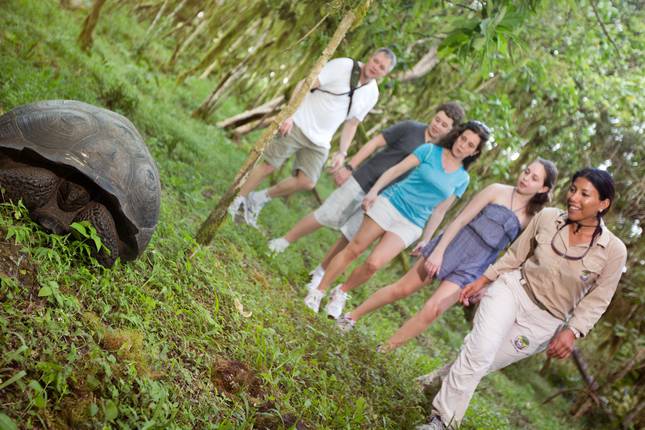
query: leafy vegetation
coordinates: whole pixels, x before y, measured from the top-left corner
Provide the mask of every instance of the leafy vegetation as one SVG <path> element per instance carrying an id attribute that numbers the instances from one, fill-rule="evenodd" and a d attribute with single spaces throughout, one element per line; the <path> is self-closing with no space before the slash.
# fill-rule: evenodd
<path id="1" fill-rule="evenodd" d="M 75 43 L 87 11 L 65 11 L 55 1 L 9 0 L 0 3 L 0 113 L 36 100 L 66 98 L 102 105 L 128 116 L 143 134 L 160 168 L 163 187 L 161 220 L 146 253 L 137 261 L 105 270 L 92 259 L 97 235 L 86 225 L 76 225 L 77 237 L 48 235 L 30 221 L 21 205 L 0 205 L 0 338 L 0 428 L 203 428 L 215 429 L 260 428 L 411 428 L 425 418 L 430 402 L 412 380 L 454 358 L 468 328 L 460 309 L 452 309 L 420 339 L 389 355 L 376 354 L 375 347 L 419 307 L 425 297 L 421 294 L 376 313 L 347 337 L 338 335 L 333 323 L 306 311 L 301 303 L 308 271 L 319 261 L 336 236 L 321 230 L 279 256 L 269 256 L 265 238 L 283 232 L 317 203 L 308 193 L 271 203 L 260 219 L 264 232 L 226 223 L 210 247 L 199 247 L 193 236 L 218 196 L 224 192 L 253 142 L 253 132 L 236 143 L 212 123 L 287 92 L 305 73 L 346 9 L 358 2 L 284 2 L 243 0 L 218 2 L 203 10 L 206 26 L 181 53 L 178 48 L 199 25 L 200 2 L 190 2 L 173 17 L 152 22 L 164 3 L 170 11 L 181 2 L 107 1 L 89 55 Z M 510 180 L 520 164 L 537 154 L 557 160 L 561 170 L 560 192 L 568 174 L 581 165 L 605 163 L 619 180 L 621 198 L 610 222 L 630 246 L 630 260 L 620 296 L 602 326 L 583 342 L 586 351 L 599 350 L 592 371 L 608 378 L 622 370 L 643 346 L 642 203 L 642 100 L 643 15 L 629 2 L 583 4 L 551 2 L 516 7 L 510 2 L 490 2 L 490 8 L 470 10 L 449 2 L 384 1 L 372 8 L 342 46 L 340 53 L 360 57 L 380 45 L 393 45 L 407 70 L 424 55 L 433 40 L 440 40 L 436 69 L 406 84 L 393 77 L 384 81 L 379 113 L 370 115 L 363 133 L 405 117 L 427 118 L 437 103 L 452 98 L 465 102 L 471 117 L 484 119 L 494 127 L 496 141 L 475 171 L 475 189 L 492 180 Z M 603 416 L 571 419 L 568 408 L 583 384 L 570 363 L 552 364 L 547 380 L 537 374 L 544 361 L 539 355 L 486 379 L 476 393 L 463 429 L 533 428 L 548 429 L 604 428 L 611 423 Z M 643 399 L 642 371 L 637 363 L 605 392 L 618 418 L 628 416 Z M 190 115 L 213 89 L 243 60 L 248 68 L 221 97 L 204 121 Z M 395 264 L 378 275 L 352 298 L 354 304 L 402 273 Z M 317 188 L 325 196 L 333 187 L 326 177 Z M 609 40 L 598 24 L 594 10 L 608 26 Z M 541 403 L 560 390 L 571 390 L 545 404 Z M 290 79 L 269 78 L 270 73 L 287 75 Z"/>

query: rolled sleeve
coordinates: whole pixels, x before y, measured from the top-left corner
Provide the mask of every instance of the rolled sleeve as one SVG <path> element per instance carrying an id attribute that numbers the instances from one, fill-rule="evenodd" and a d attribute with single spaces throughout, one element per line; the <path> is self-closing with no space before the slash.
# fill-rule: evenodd
<path id="1" fill-rule="evenodd" d="M 607 254 L 613 257 L 608 259 L 607 263 L 600 274 L 592 290 L 578 303 L 573 312 L 569 325 L 577 329 L 583 337 L 588 333 L 604 313 L 609 305 L 615 293 L 624 268 L 626 261 L 627 252 L 624 244 L 617 240 L 610 244 L 607 249 Z"/>

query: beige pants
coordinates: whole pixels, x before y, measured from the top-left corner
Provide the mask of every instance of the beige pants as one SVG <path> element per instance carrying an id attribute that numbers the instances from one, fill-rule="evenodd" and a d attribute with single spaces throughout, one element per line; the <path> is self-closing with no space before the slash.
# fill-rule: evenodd
<path id="1" fill-rule="evenodd" d="M 523 287 L 520 270 L 504 274 L 488 288 L 481 302 L 474 320 L 473 330 L 466 336 L 460 353 L 443 382 L 440 390 L 433 401 L 433 412 L 440 416 L 445 425 L 459 425 L 462 420 L 475 389 L 485 375 L 546 349 L 551 339 L 562 326 L 563 322 L 540 308 L 530 300 Z"/>

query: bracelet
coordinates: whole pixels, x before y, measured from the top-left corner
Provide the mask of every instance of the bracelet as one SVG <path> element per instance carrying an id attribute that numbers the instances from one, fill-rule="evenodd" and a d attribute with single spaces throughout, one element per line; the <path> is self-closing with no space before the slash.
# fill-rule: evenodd
<path id="1" fill-rule="evenodd" d="M 351 172 L 355 171 L 354 170 L 353 166 L 347 162 L 345 162 L 344 165 L 345 168 Z"/>
<path id="2" fill-rule="evenodd" d="M 339 151 L 337 152 L 345 157 L 347 157 L 347 155 L 348 155 L 346 151 Z"/>

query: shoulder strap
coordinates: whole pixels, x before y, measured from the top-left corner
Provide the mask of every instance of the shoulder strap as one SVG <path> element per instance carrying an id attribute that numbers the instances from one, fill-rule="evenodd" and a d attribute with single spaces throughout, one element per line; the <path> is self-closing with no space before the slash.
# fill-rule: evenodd
<path id="1" fill-rule="evenodd" d="M 349 96 L 349 103 L 347 111 L 347 116 L 349 115 L 351 108 L 353 95 L 356 90 L 362 86 L 359 85 L 360 79 L 361 67 L 358 61 L 352 59 L 353 63 L 352 70 L 350 74 L 349 91 L 345 93 L 336 93 L 320 88 L 313 88 L 309 91 L 312 93 L 318 91 L 335 96 L 342 96 L 346 95 Z"/>
<path id="2" fill-rule="evenodd" d="M 359 84 L 361 68 L 357 60 L 353 60 L 353 65 L 352 70 L 350 76 L 350 82 L 349 84 L 350 90 L 348 94 L 350 99 L 347 111 L 347 117 L 349 114 L 351 109 L 352 103 L 353 95 Z"/>

